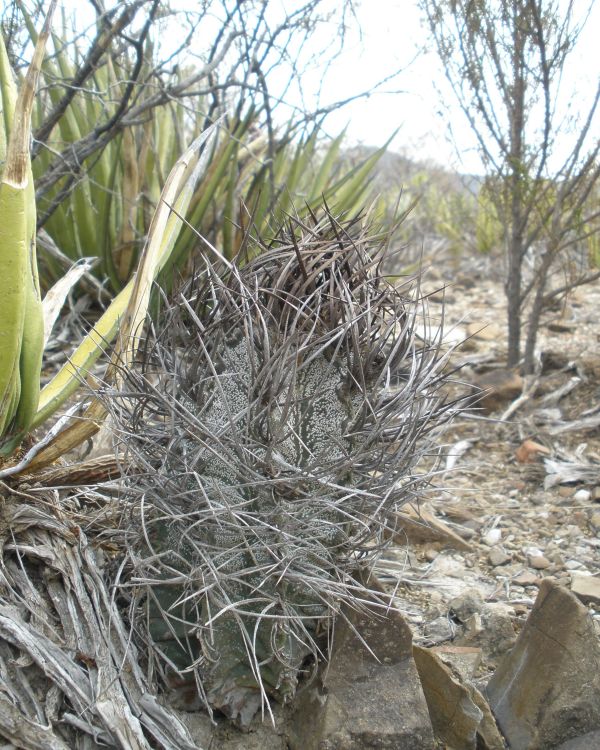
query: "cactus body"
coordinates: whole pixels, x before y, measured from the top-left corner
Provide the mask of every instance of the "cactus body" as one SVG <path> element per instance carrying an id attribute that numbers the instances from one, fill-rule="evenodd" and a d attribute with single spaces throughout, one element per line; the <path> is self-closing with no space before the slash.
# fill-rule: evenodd
<path id="1" fill-rule="evenodd" d="M 437 391 L 441 379 L 437 351 L 418 344 L 414 332 L 420 307 L 378 275 L 380 252 L 355 226 L 343 226 L 327 215 L 312 226 L 292 226 L 250 262 L 231 265 L 208 264 L 164 315 L 153 345 L 147 349 L 143 372 L 130 372 L 131 394 L 117 417 L 130 453 L 131 476 L 125 490 L 132 498 L 143 495 L 143 533 L 132 527 L 132 559 L 146 606 L 137 631 L 145 629 L 167 680 L 169 670 L 194 676 L 208 703 L 245 725 L 269 696 L 283 701 L 292 696 L 306 657 L 320 653 L 317 632 L 333 618 L 343 600 L 355 600 L 360 589 L 355 575 L 384 544 L 386 525 L 403 502 L 411 500 L 425 479 L 414 468 L 429 444 L 427 434 L 443 413 Z"/>

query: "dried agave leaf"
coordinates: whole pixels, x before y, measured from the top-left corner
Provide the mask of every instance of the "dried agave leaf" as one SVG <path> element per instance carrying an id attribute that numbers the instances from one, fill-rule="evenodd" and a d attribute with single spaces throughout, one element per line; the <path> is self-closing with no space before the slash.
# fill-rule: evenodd
<path id="1" fill-rule="evenodd" d="M 6 531 L 0 539 L 0 678 L 2 685 L 0 704 L 0 734 L 22 748 L 57 750 L 109 747 L 143 750 L 158 747 L 168 750 L 200 750 L 174 712 L 158 703 L 138 664 L 139 655 L 131 643 L 131 636 L 109 588 L 101 557 L 75 522 L 82 515 L 73 513 L 73 503 L 63 503 L 59 513 L 42 498 L 37 503 L 34 496 L 25 503 L 7 502 L 1 507 L 0 526 Z M 105 529 L 105 534 L 114 535 L 114 530 Z"/>

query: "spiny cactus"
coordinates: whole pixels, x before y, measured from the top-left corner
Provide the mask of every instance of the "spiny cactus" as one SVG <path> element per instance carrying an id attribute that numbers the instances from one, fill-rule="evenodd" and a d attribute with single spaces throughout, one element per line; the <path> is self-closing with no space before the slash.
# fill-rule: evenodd
<path id="1" fill-rule="evenodd" d="M 386 528 L 400 504 L 415 498 L 428 476 L 418 471 L 418 462 L 431 448 L 430 431 L 447 412 L 439 396 L 443 365 L 436 346 L 428 346 L 414 334 L 423 312 L 408 283 L 402 293 L 378 273 L 383 251 L 356 222 L 346 226 L 327 214 L 309 225 L 293 222 L 268 245 L 248 242 L 249 259 L 207 261 L 163 315 L 144 353 L 142 369 L 128 373 L 130 388 L 114 414 L 128 452 L 129 476 L 122 491 L 140 510 L 129 526 L 132 597 L 131 616 L 138 634 L 151 644 L 150 666 L 168 682 L 178 673 L 194 680 L 208 707 L 218 708 L 244 726 L 270 696 L 283 701 L 294 695 L 299 673 L 308 656 L 320 654 L 317 632 L 325 629 L 344 601 L 356 604 L 366 590 L 356 577 L 386 543 Z"/>

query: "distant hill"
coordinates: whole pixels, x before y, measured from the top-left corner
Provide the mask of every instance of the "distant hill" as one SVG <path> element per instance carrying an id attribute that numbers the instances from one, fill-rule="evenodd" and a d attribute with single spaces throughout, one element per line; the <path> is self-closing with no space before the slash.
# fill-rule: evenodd
<path id="1" fill-rule="evenodd" d="M 476 196 L 483 182 L 483 178 L 477 175 L 463 174 L 448 170 L 433 161 L 416 161 L 400 153 L 392 151 L 386 151 L 380 159 L 375 171 L 375 183 L 381 192 L 394 188 L 404 187 L 413 189 L 419 184 L 426 185 L 432 182 L 453 192 L 461 193 L 465 192 Z M 373 147 L 360 146 L 349 149 L 344 153 L 353 161 L 361 161 L 374 153 L 377 149 Z"/>

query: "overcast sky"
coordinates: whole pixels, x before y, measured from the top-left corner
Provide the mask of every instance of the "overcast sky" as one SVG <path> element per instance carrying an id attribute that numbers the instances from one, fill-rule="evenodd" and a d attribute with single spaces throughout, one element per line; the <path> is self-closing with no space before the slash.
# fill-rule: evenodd
<path id="1" fill-rule="evenodd" d="M 456 104 L 437 57 L 433 51 L 426 52 L 429 41 L 415 0 L 362 0 L 356 9 L 363 39 L 355 33 L 350 35 L 342 53 L 321 82 L 322 72 L 318 68 L 307 74 L 303 84 L 304 92 L 317 91 L 322 82 L 321 101 L 325 103 L 348 97 L 372 87 L 374 83 L 400 68 L 404 71 L 378 93 L 366 100 L 357 101 L 330 116 L 327 122 L 328 130 L 335 134 L 347 125 L 349 139 L 369 145 L 382 145 L 398 127 L 392 147 L 418 159 L 435 161 L 442 165 L 452 165 L 466 172 L 481 172 L 473 136 Z M 572 109 L 587 101 L 588 105 L 597 85 L 600 72 L 600 55 L 598 51 L 598 32 L 600 28 L 600 1 L 596 0 L 576 51 L 563 75 L 564 108 L 575 93 Z M 588 8 L 588 0 L 575 0 L 576 17 Z M 401 90 L 397 93 L 382 93 L 387 90 Z M 459 143 L 459 156 L 454 142 Z"/>

